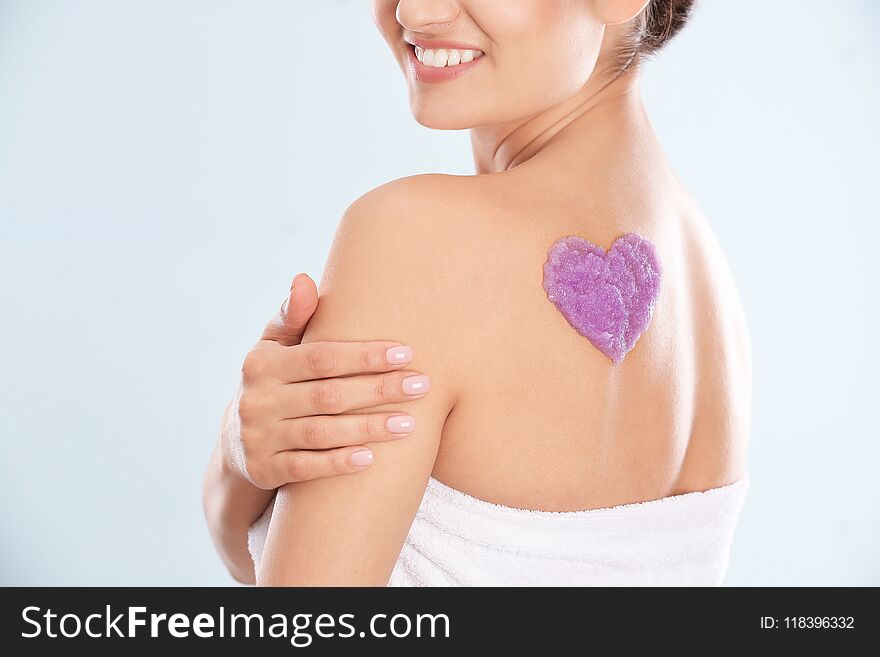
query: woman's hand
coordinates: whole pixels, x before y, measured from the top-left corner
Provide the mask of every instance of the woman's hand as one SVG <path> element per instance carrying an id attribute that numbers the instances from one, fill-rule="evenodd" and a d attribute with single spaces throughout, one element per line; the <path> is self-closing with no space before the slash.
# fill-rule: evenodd
<path id="1" fill-rule="evenodd" d="M 220 438 L 210 460 L 203 484 L 203 505 L 212 539 L 231 574 L 241 583 L 255 583 L 255 575 L 247 541 L 248 529 L 271 502 L 275 488 L 283 484 L 364 470 L 370 463 L 372 452 L 361 444 L 407 436 L 415 428 L 411 417 L 402 413 L 344 414 L 348 411 L 367 408 L 392 401 L 422 398 L 429 388 L 428 377 L 420 376 L 404 385 L 405 378 L 416 373 L 401 370 L 412 358 L 411 350 L 391 342 L 299 344 L 318 303 L 317 287 L 306 274 L 295 277 L 290 296 L 243 363 L 243 379 L 238 394 L 226 409 Z"/>
<path id="2" fill-rule="evenodd" d="M 294 279 L 290 297 L 243 362 L 241 387 L 229 410 L 223 433 L 224 456 L 242 476 L 258 488 L 271 491 L 285 484 L 360 471 L 372 464 L 372 453 L 363 443 L 394 440 L 410 435 L 414 429 L 413 417 L 399 411 L 369 414 L 345 414 L 351 411 L 422 398 L 429 390 L 428 377 L 404 368 L 413 358 L 412 349 L 392 341 L 300 343 L 305 327 L 317 307 L 318 298 L 316 285 L 307 275 L 301 274 Z"/>

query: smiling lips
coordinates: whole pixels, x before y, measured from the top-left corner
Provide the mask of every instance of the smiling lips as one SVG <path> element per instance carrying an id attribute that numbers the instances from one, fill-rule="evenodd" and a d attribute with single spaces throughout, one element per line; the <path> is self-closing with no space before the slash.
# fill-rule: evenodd
<path id="1" fill-rule="evenodd" d="M 456 79 L 468 72 L 481 62 L 484 56 L 483 51 L 477 49 L 464 47 L 454 47 L 461 45 L 452 43 L 424 43 L 409 43 L 409 61 L 410 67 L 417 81 L 427 83 L 437 83 L 449 81 Z"/>

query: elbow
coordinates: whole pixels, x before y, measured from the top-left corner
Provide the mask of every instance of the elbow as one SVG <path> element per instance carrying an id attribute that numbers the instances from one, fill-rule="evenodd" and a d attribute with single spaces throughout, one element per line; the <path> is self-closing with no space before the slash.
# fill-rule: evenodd
<path id="1" fill-rule="evenodd" d="M 214 483 L 209 472 L 204 479 L 202 491 L 202 507 L 209 534 L 216 550 L 231 577 L 240 584 L 249 585 L 255 584 L 255 577 L 253 560 L 246 548 L 242 548 L 242 534 L 246 535 L 247 529 L 234 530 L 228 524 L 228 518 L 221 497 L 214 488 Z"/>

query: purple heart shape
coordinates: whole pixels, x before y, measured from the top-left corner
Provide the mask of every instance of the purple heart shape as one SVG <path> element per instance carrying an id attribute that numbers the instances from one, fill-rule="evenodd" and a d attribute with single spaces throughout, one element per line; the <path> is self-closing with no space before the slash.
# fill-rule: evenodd
<path id="1" fill-rule="evenodd" d="M 570 236 L 560 239 L 550 249 L 544 267 L 543 285 L 549 299 L 576 330 L 616 364 L 620 364 L 649 325 L 661 286 L 662 270 L 657 250 L 651 242 L 636 234 L 630 233 L 617 239 L 607 253 L 594 244 L 580 237 Z"/>

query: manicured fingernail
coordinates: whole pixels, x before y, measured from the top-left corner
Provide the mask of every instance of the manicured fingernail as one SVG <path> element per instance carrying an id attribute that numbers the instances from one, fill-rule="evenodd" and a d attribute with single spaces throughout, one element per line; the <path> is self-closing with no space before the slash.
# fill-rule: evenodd
<path id="1" fill-rule="evenodd" d="M 430 391 L 430 378 L 426 375 L 416 375 L 414 376 L 410 376 L 404 379 L 402 384 L 403 390 L 406 395 L 420 395 Z"/>
<path id="2" fill-rule="evenodd" d="M 369 466 L 373 461 L 373 454 L 371 450 L 365 450 L 360 450 L 353 453 L 350 458 L 353 465 L 359 467 Z"/>
<path id="3" fill-rule="evenodd" d="M 399 415 L 388 418 L 386 424 L 389 431 L 394 434 L 406 434 L 411 433 L 414 429 L 414 418 L 410 415 Z"/>
<path id="4" fill-rule="evenodd" d="M 387 349 L 386 354 L 386 358 L 387 362 L 394 365 L 399 364 L 405 364 L 411 362 L 413 359 L 413 352 L 411 347 L 407 346 L 398 346 Z"/>

